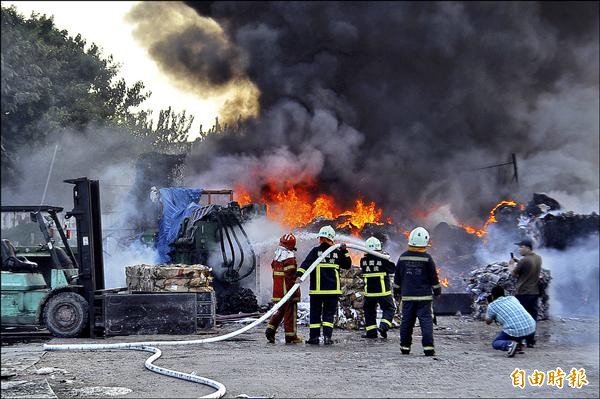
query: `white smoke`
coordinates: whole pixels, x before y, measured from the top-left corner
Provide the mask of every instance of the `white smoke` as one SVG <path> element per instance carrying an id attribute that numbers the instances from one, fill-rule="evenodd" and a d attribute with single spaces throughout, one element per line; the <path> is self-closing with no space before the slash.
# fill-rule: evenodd
<path id="1" fill-rule="evenodd" d="M 598 239 L 598 235 L 592 235 L 583 239 L 563 250 L 541 247 L 536 249 L 534 240 L 534 252 L 541 256 L 543 262 L 542 267 L 550 270 L 552 279 L 549 286 L 550 306 L 550 316 L 591 316 L 598 317 L 598 301 L 600 248 Z M 493 225 L 488 228 L 485 242 L 479 245 L 475 254 L 479 266 L 509 260 L 511 251 L 518 258 L 518 250 L 516 237 L 512 237 L 502 230 Z"/>
<path id="2" fill-rule="evenodd" d="M 536 251 L 543 259 L 543 266 L 551 271 L 552 279 L 550 286 L 550 310 L 552 315 L 567 316 L 579 316 L 598 317 L 599 305 L 599 275 L 600 247 L 597 235 L 592 235 L 563 251 L 547 248 L 541 248 Z"/>
<path id="3" fill-rule="evenodd" d="M 130 266 L 143 264 L 154 265 L 159 260 L 157 251 L 153 248 L 144 244 L 140 241 L 132 241 L 128 242 L 114 236 L 105 237 L 103 241 L 104 253 L 104 262 L 105 288 L 111 288 L 126 287 L 126 282 L 125 267 Z"/>

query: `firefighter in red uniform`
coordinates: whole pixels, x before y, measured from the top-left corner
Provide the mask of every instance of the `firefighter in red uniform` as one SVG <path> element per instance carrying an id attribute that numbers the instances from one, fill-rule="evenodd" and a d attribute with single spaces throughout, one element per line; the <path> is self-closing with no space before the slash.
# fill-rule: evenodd
<path id="1" fill-rule="evenodd" d="M 290 233 L 285 235 L 280 238 L 279 245 L 275 252 L 275 257 L 271 264 L 273 272 L 273 296 L 272 301 L 275 303 L 281 300 L 295 283 L 296 278 L 297 264 L 294 252 L 296 249 L 296 239 L 294 235 Z M 266 337 L 269 343 L 275 343 L 275 338 L 276 330 L 283 319 L 285 334 L 285 342 L 293 344 L 302 343 L 303 339 L 297 335 L 297 303 L 300 298 L 300 288 L 294 294 L 270 319 L 265 332 Z"/>

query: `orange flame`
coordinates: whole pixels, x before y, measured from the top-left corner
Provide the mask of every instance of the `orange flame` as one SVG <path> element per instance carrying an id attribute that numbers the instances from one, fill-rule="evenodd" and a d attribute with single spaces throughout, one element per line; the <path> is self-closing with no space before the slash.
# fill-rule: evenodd
<path id="1" fill-rule="evenodd" d="M 476 235 L 477 237 L 482 238 L 487 234 L 487 229 L 490 224 L 498 223 L 496 219 L 495 214 L 498 208 L 502 206 L 509 206 L 514 207 L 519 206 L 522 211 L 525 205 L 519 204 L 512 200 L 503 200 L 494 206 L 494 208 L 489 212 L 489 216 L 481 228 L 478 228 L 464 224 L 458 222 L 458 226 L 464 229 L 467 233 Z"/>
<path id="2" fill-rule="evenodd" d="M 438 280 L 439 278 L 440 285 L 446 288 L 449 286 L 449 281 L 447 277 L 442 278 L 440 277 L 441 271 L 442 270 L 438 267 L 436 267 L 436 271 L 438 275 Z"/>
<path id="3" fill-rule="evenodd" d="M 356 200 L 353 209 L 341 210 L 336 204 L 334 198 L 325 194 L 312 195 L 313 182 L 304 184 L 282 184 L 288 189 L 280 190 L 276 189 L 276 184 L 268 184 L 263 189 L 259 201 L 266 204 L 268 217 L 292 228 L 302 226 L 319 216 L 332 220 L 343 215 L 345 220 L 335 227 L 339 228 L 349 227 L 355 233 L 367 223 L 384 224 L 381 220 L 383 212 L 374 202 L 367 203 L 360 199 Z M 242 206 L 252 202 L 258 202 L 243 186 L 239 185 L 234 189 L 236 201 Z M 392 223 L 392 219 L 388 216 L 387 223 Z"/>
<path id="4" fill-rule="evenodd" d="M 235 199 L 239 204 L 240 206 L 244 206 L 251 203 L 252 199 L 250 195 L 244 188 L 240 186 L 236 186 L 234 190 L 234 193 Z"/>

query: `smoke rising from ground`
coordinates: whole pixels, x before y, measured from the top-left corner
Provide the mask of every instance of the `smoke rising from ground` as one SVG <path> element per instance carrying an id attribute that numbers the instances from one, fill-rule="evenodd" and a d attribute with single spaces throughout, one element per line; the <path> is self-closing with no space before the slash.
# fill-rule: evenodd
<path id="1" fill-rule="evenodd" d="M 598 290 L 600 278 L 599 271 L 600 256 L 598 242 L 598 236 L 592 236 L 563 251 L 546 248 L 542 248 L 537 251 L 543 258 L 544 266 L 551 270 L 553 279 L 550 286 L 551 313 L 557 315 L 572 315 L 585 316 L 597 318 L 599 310 L 599 294 Z"/>
<path id="2" fill-rule="evenodd" d="M 41 148 L 34 143 L 28 147 L 21 148 L 15 156 L 19 161 L 20 171 L 17 186 L 2 185 L 2 205 L 39 205 L 41 200 L 46 181 L 50 171 L 50 178 L 45 203 L 72 209 L 73 204 L 72 195 L 72 185 L 66 184 L 63 180 L 86 176 L 101 181 L 101 197 L 103 206 L 114 206 L 114 195 L 121 185 L 130 184 L 135 176 L 132 162 L 139 153 L 143 151 L 143 146 L 132 135 L 116 130 L 91 126 L 84 131 L 57 131 L 50 134 L 49 145 Z M 50 167 L 55 145 L 59 146 L 51 172 Z"/>
<path id="3" fill-rule="evenodd" d="M 223 30 L 226 39 L 209 40 L 201 35 L 202 28 L 194 25 L 161 36 L 161 46 L 150 46 L 152 54 L 163 68 L 184 68 L 187 74 L 177 76 L 191 84 L 200 80 L 214 88 L 246 75 L 260 91 L 260 117 L 248 120 L 242 133 L 209 137 L 196 148 L 187 172 L 190 177 L 199 175 L 204 182 L 229 180 L 231 186 L 243 181 L 247 187 L 260 186 L 260 175 L 271 171 L 260 161 L 279 151 L 289 151 L 291 163 L 309 153 L 317 163 L 304 166 L 314 172 L 322 190 L 334 195 L 340 202 L 349 201 L 358 195 L 374 200 L 390 214 L 440 203 L 451 203 L 453 214 L 465 218 L 482 215 L 503 196 L 528 198 L 533 191 L 562 190 L 571 195 L 598 188 L 598 3 L 506 3 L 484 4 L 450 3 L 371 3 L 187 2 L 203 17 L 211 17 Z M 501 184 L 497 170 L 472 172 L 474 168 L 507 161 L 513 151 L 520 161 L 521 186 Z M 144 2 L 133 19 L 138 25 L 159 26 L 165 14 L 154 11 Z M 203 56 L 189 59 L 171 54 L 187 54 L 195 46 L 201 48 Z M 228 73 L 214 80 L 207 72 L 217 69 Z M 234 171 L 242 167 L 248 170 L 237 178 Z M 259 166 L 246 168 L 249 157 Z"/>
<path id="4" fill-rule="evenodd" d="M 599 266 L 600 262 L 600 249 L 598 245 L 598 234 L 592 234 L 563 250 L 558 250 L 544 247 L 538 248 L 534 242 L 534 251 L 542 257 L 542 267 L 550 270 L 552 278 L 549 286 L 550 312 L 552 316 L 577 316 L 598 317 L 599 305 L 599 296 L 598 289 L 600 282 Z M 475 256 L 481 265 L 502 261 L 509 261 L 511 251 L 518 257 L 517 236 L 510 236 L 500 229 L 489 226 L 487 237 L 487 243 L 479 245 Z"/>
<path id="5" fill-rule="evenodd" d="M 51 132 L 50 146 L 42 148 L 34 146 L 23 148 L 15 155 L 20 161 L 21 172 L 16 186 L 2 185 L 2 205 L 40 205 L 55 146 L 59 145 L 52 169 L 44 204 L 64 207 L 63 215 L 73 208 L 73 185 L 64 183 L 63 180 L 84 177 L 100 181 L 100 200 L 102 208 L 102 219 L 105 272 L 105 283 L 107 287 L 125 287 L 125 266 L 143 263 L 154 264 L 157 259 L 155 250 L 132 240 L 135 233 L 132 226 L 126 224 L 130 214 L 140 211 L 126 198 L 135 179 L 134 160 L 145 147 L 129 134 L 116 130 L 90 126 L 84 132 L 69 131 Z M 75 246 L 74 239 L 71 245 Z"/>

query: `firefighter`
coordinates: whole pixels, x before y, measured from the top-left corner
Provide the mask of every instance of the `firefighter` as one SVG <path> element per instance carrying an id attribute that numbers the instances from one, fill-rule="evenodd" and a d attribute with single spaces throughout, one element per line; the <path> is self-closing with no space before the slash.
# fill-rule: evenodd
<path id="1" fill-rule="evenodd" d="M 279 302 L 286 294 L 291 287 L 295 284 L 297 263 L 294 251 L 296 251 L 296 239 L 294 235 L 290 233 L 282 236 L 279 241 L 279 245 L 275 252 L 275 256 L 271 264 L 273 272 L 273 296 L 272 301 L 275 303 Z M 297 303 L 300 299 L 300 289 L 298 289 L 289 300 L 278 309 L 268 322 L 265 335 L 269 343 L 275 343 L 275 335 L 277 329 L 283 319 L 285 334 L 285 343 L 292 344 L 302 343 L 303 339 L 297 335 Z"/>
<path id="2" fill-rule="evenodd" d="M 334 317 L 337 310 L 339 296 L 342 292 L 340 286 L 339 269 L 351 269 L 351 259 L 344 243 L 342 246 L 328 254 L 316 267 L 310 276 L 310 288 L 309 292 L 310 298 L 310 336 L 307 344 L 318 345 L 321 327 L 323 328 L 324 346 L 333 344 L 332 337 Z M 335 232 L 331 226 L 323 226 L 318 233 L 319 245 L 311 250 L 297 272 L 297 282 L 315 260 L 326 250 L 334 244 Z"/>
<path id="3" fill-rule="evenodd" d="M 387 332 L 392 326 L 392 320 L 396 309 L 392 295 L 390 280 L 389 275 L 394 273 L 395 269 L 394 263 L 370 254 L 366 254 L 360 261 L 361 270 L 363 277 L 365 286 L 364 295 L 364 310 L 366 334 L 362 335 L 362 338 L 373 339 L 377 339 L 377 330 L 383 339 L 387 338 Z M 374 237 L 369 237 L 365 243 L 366 247 L 372 251 L 383 252 L 381 241 Z M 378 328 L 376 321 L 376 310 L 378 303 L 382 311 L 383 315 Z"/>
<path id="4" fill-rule="evenodd" d="M 400 348 L 402 354 L 410 354 L 413 330 L 417 317 L 421 328 L 423 349 L 426 356 L 433 356 L 435 353 L 434 349 L 432 307 L 433 295 L 437 297 L 441 294 L 441 287 L 439 282 L 435 264 L 431 256 L 426 252 L 430 241 L 429 233 L 422 227 L 416 227 L 410 234 L 408 242 L 408 250 L 401 255 L 396 266 L 394 281 L 394 294 L 397 300 L 402 302 L 402 317 L 400 329 Z"/>

